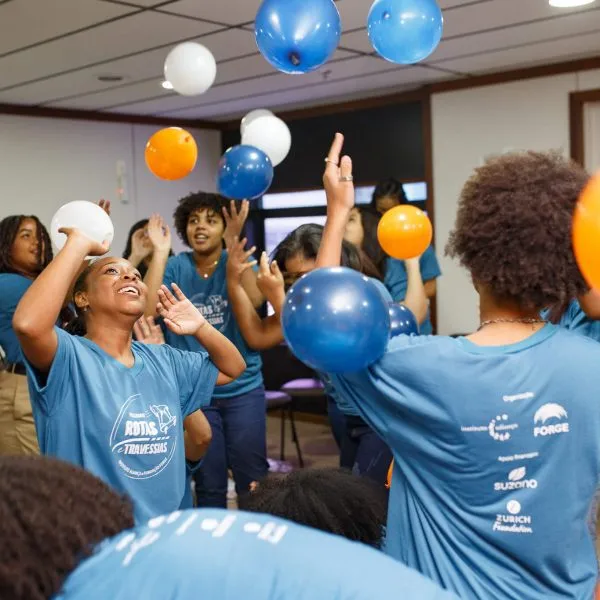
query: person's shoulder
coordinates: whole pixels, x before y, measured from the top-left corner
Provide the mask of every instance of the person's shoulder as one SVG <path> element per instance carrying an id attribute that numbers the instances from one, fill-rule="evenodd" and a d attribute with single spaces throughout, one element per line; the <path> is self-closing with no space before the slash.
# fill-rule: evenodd
<path id="1" fill-rule="evenodd" d="M 0 273 L 0 284 L 2 287 L 3 292 L 15 290 L 26 290 L 33 282 L 33 280 L 22 275 L 14 273 Z"/>
<path id="2" fill-rule="evenodd" d="M 170 256 L 167 261 L 167 268 L 178 269 L 189 267 L 193 262 L 192 256 L 192 252 L 186 251 L 178 254 Z"/>

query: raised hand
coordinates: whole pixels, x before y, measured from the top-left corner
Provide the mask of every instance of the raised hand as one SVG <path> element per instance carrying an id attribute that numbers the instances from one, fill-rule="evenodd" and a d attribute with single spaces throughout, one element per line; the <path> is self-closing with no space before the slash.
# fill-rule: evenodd
<path id="1" fill-rule="evenodd" d="M 227 277 L 236 281 L 240 280 L 244 272 L 251 268 L 257 264 L 257 260 L 249 261 L 250 256 L 255 252 L 256 248 L 253 247 L 248 250 L 244 250 L 247 241 L 246 237 L 240 241 L 236 235 L 230 243 L 228 251 L 227 270 Z"/>
<path id="2" fill-rule="evenodd" d="M 257 285 L 260 291 L 271 304 L 277 303 L 285 293 L 284 279 L 282 274 L 276 261 L 271 261 L 270 266 L 266 252 L 263 252 L 260 259 L 259 270 L 257 276 Z"/>
<path id="3" fill-rule="evenodd" d="M 242 201 L 239 212 L 238 212 L 235 201 L 231 200 L 230 202 L 229 213 L 224 206 L 222 210 L 226 226 L 223 236 L 227 250 L 229 250 L 230 246 L 235 243 L 240 236 L 249 213 L 249 201 L 247 200 Z"/>
<path id="4" fill-rule="evenodd" d="M 343 213 L 345 215 L 351 210 L 354 205 L 354 189 L 352 171 L 352 162 L 350 156 L 343 156 L 340 162 L 340 155 L 343 147 L 344 137 L 341 133 L 336 133 L 328 154 L 326 160 L 326 165 L 323 177 L 323 181 L 327 199 L 327 206 L 328 216 L 332 216 Z"/>
<path id="5" fill-rule="evenodd" d="M 145 344 L 156 344 L 160 345 L 165 343 L 165 339 L 160 326 L 156 324 L 152 316 L 147 317 L 143 316 L 134 324 L 134 329 L 133 329 L 136 340 Z"/>
<path id="6" fill-rule="evenodd" d="M 131 241 L 131 253 L 128 259 L 135 267 L 139 264 L 153 252 L 153 246 L 144 228 L 141 228 L 134 232 Z"/>
<path id="7" fill-rule="evenodd" d="M 170 230 L 160 215 L 154 213 L 149 220 L 147 228 L 147 234 L 155 252 L 169 252 L 171 248 L 171 235 Z"/>
<path id="8" fill-rule="evenodd" d="M 174 333 L 180 335 L 195 335 L 201 327 L 205 325 L 206 321 L 200 312 L 184 294 L 174 282 L 172 286 L 174 294 L 163 284 L 158 291 L 159 301 L 157 305 L 157 310 L 159 314 L 164 320 L 166 326 Z"/>
<path id="9" fill-rule="evenodd" d="M 83 250 L 87 256 L 103 256 L 109 249 L 109 242 L 106 240 L 101 243 L 94 241 L 77 228 L 64 227 L 59 229 L 59 233 L 64 233 L 67 237 L 67 244 L 80 244 Z"/>

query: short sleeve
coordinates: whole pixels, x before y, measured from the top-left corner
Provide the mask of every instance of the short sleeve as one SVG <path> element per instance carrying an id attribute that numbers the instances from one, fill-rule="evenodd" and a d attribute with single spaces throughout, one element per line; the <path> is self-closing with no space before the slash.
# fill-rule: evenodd
<path id="1" fill-rule="evenodd" d="M 161 346 L 162 351 L 168 353 L 173 366 L 179 390 L 180 403 L 183 416 L 185 417 L 201 409 L 210 405 L 219 372 L 217 368 L 211 360 L 207 352 L 203 351 L 192 352 L 175 349 L 165 344 Z"/>
<path id="2" fill-rule="evenodd" d="M 433 247 L 429 246 L 420 259 L 420 267 L 422 279 L 425 282 L 435 279 L 441 275 L 441 270 Z"/>
<path id="3" fill-rule="evenodd" d="M 50 415 L 58 409 L 66 395 L 66 387 L 71 383 L 74 376 L 73 367 L 76 354 L 76 345 L 72 335 L 55 326 L 58 346 L 48 374 L 42 374 L 24 357 L 31 394 L 31 401 L 36 404 L 46 415 Z"/>
<path id="4" fill-rule="evenodd" d="M 399 335 L 391 340 L 383 357 L 368 368 L 360 372 L 345 374 L 328 374 L 337 394 L 342 400 L 351 404 L 389 445 L 392 433 L 397 434 L 412 421 L 424 419 L 427 423 L 430 408 L 422 402 L 416 403 L 414 390 L 419 389 L 419 397 L 432 397 L 423 388 L 436 385 L 435 381 L 429 382 L 424 375 L 423 365 L 439 359 L 435 336 L 419 336 Z M 394 426 L 394 432 L 390 431 L 390 426 Z"/>

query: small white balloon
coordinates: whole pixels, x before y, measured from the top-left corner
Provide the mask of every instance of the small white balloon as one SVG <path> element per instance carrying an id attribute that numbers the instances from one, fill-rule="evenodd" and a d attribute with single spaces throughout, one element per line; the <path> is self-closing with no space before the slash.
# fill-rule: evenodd
<path id="1" fill-rule="evenodd" d="M 86 201 L 74 201 L 61 206 L 54 215 L 51 222 L 50 233 L 51 240 L 57 250 L 62 249 L 66 242 L 67 236 L 63 233 L 59 233 L 59 229 L 65 227 L 77 229 L 93 240 L 100 243 L 108 241 L 110 246 L 114 237 L 114 227 L 112 221 L 105 211 L 97 204 Z"/>
<path id="2" fill-rule="evenodd" d="M 173 87 L 176 92 L 185 96 L 192 96 L 204 93 L 211 87 L 215 80 L 217 67 L 213 54 L 203 45 L 193 42 L 186 42 L 178 45 L 169 52 L 164 64 L 164 77 Z"/>
<path id="3" fill-rule="evenodd" d="M 275 116 L 272 112 L 266 109 L 257 109 L 250 112 L 243 117 L 241 121 L 240 128 L 240 132 L 243 137 L 246 128 L 256 119 L 265 116 Z"/>
<path id="4" fill-rule="evenodd" d="M 262 116 L 255 119 L 246 127 L 242 139 L 242 144 L 257 147 L 268 155 L 274 167 L 285 159 L 289 152 L 291 147 L 291 133 L 284 121 L 273 115 L 269 116 Z"/>

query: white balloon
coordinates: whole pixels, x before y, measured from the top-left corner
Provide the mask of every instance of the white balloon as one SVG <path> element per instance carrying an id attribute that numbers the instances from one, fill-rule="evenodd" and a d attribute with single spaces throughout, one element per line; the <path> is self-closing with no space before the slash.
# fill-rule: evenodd
<path id="1" fill-rule="evenodd" d="M 164 64 L 164 77 L 173 87 L 176 92 L 185 96 L 192 96 L 204 93 L 211 87 L 215 79 L 217 67 L 214 57 L 208 48 L 200 44 L 192 42 L 186 42 L 178 45 L 169 52 Z"/>
<path id="2" fill-rule="evenodd" d="M 267 116 L 275 116 L 272 112 L 266 109 L 257 109 L 250 112 L 243 117 L 241 121 L 240 127 L 240 131 L 243 137 L 246 127 L 256 119 L 260 117 Z"/>
<path id="3" fill-rule="evenodd" d="M 57 250 L 61 250 L 66 242 L 67 236 L 63 233 L 59 233 L 58 229 L 66 227 L 76 228 L 95 241 L 101 243 L 108 240 L 110 246 L 114 237 L 114 227 L 110 218 L 104 210 L 97 204 L 86 201 L 74 201 L 61 206 L 54 215 L 51 222 L 50 235 L 52 241 Z"/>
<path id="4" fill-rule="evenodd" d="M 271 160 L 274 167 L 280 164 L 287 156 L 291 147 L 291 133 L 285 122 L 273 115 L 271 116 L 262 116 L 255 119 L 246 127 L 242 139 L 242 144 L 253 146 L 258 148 L 267 154 Z"/>

